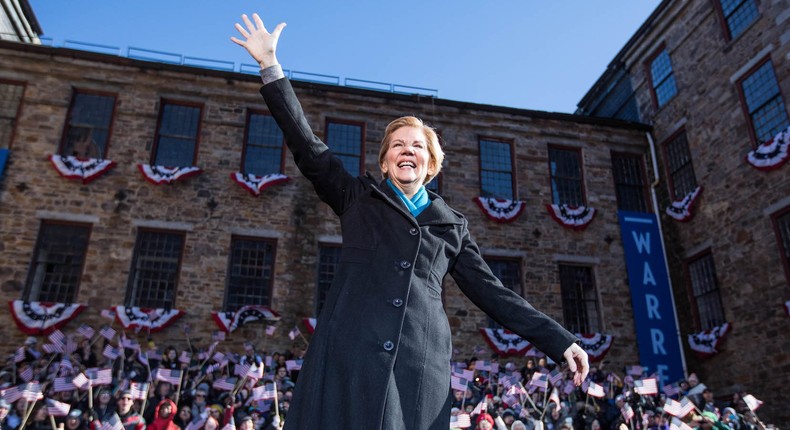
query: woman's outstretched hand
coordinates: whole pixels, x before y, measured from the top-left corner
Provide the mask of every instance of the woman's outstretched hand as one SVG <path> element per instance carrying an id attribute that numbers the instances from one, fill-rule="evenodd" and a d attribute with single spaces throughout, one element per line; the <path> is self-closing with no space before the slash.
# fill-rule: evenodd
<path id="1" fill-rule="evenodd" d="M 247 15 L 242 15 L 244 26 L 238 23 L 234 25 L 243 38 L 243 40 L 235 37 L 231 37 L 232 41 L 245 48 L 248 52 L 262 68 L 268 67 L 279 64 L 276 57 L 276 48 L 279 37 L 286 24 L 282 23 L 278 24 L 270 34 L 266 29 L 261 19 L 257 13 L 254 13 L 252 22 Z"/>
<path id="2" fill-rule="evenodd" d="M 580 386 L 587 376 L 589 371 L 589 367 L 588 354 L 581 347 L 574 343 L 567 348 L 563 355 L 573 376 L 573 381 L 576 386 Z"/>

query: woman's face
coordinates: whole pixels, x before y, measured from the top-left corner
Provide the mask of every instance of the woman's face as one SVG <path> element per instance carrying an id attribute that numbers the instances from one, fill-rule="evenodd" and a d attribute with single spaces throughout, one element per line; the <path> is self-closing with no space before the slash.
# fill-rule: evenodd
<path id="1" fill-rule="evenodd" d="M 414 185 L 418 187 L 422 185 L 427 175 L 434 171 L 429 152 L 427 140 L 423 131 L 416 127 L 404 126 L 396 130 L 391 134 L 386 153 L 381 166 L 382 173 L 386 174 L 391 181 L 401 190 Z"/>

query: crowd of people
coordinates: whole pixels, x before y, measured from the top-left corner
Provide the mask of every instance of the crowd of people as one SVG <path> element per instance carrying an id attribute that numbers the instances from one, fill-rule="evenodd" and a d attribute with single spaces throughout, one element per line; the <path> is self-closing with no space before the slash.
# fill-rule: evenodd
<path id="1" fill-rule="evenodd" d="M 278 430 L 286 419 L 307 342 L 298 340 L 289 352 L 267 354 L 258 346 L 245 342 L 243 351 L 231 351 L 224 347 L 223 337 L 217 336 L 212 343 L 198 347 L 190 342 L 181 352 L 170 345 L 160 352 L 151 341 L 145 350 L 136 342 L 105 328 L 96 332 L 84 326 L 68 337 L 58 330 L 47 339 L 31 337 L 9 357 L 0 375 L 0 430 L 32 429 L 101 430 Z M 548 359 L 535 356 L 485 360 L 471 359 L 453 362 L 451 428 L 490 430 L 555 430 L 660 429 L 689 428 L 738 430 L 765 428 L 741 392 L 724 401 L 692 373 L 686 380 L 663 386 L 648 381 L 658 379 L 638 366 L 631 366 L 622 373 L 593 366 L 589 378 L 578 388 Z M 667 410 L 669 406 L 687 407 L 680 420 Z"/>

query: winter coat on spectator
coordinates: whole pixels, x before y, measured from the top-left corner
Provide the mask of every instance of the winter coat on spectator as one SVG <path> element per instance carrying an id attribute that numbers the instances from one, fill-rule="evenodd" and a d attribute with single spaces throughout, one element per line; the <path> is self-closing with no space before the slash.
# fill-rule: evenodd
<path id="1" fill-rule="evenodd" d="M 176 403 L 171 400 L 166 398 L 159 402 L 155 409 L 154 416 L 152 423 L 148 426 L 148 430 L 181 430 L 180 427 L 173 423 L 177 413 Z M 169 404 L 171 408 L 171 412 L 168 417 L 165 418 L 161 416 L 160 411 L 163 405 Z"/>

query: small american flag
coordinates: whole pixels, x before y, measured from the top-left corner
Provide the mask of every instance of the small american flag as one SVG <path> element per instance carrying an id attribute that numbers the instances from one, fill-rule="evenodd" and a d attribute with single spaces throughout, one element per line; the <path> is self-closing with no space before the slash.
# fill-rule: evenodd
<path id="1" fill-rule="evenodd" d="M 102 317 L 108 319 L 112 321 L 114 321 L 116 314 L 114 310 L 110 309 L 105 309 L 100 312 Z"/>
<path id="2" fill-rule="evenodd" d="M 504 389 L 504 390 L 508 390 L 510 387 L 519 382 L 518 378 L 514 375 L 504 375 L 500 376 L 499 381 L 502 385 Z"/>
<path id="3" fill-rule="evenodd" d="M 64 345 L 65 352 L 68 356 L 72 354 L 77 350 L 78 346 L 76 342 L 74 340 L 71 336 L 67 338 L 65 346 Z"/>
<path id="4" fill-rule="evenodd" d="M 763 403 L 764 402 L 757 399 L 752 395 L 748 394 L 743 397 L 743 400 L 747 406 L 751 411 L 754 411 L 758 409 Z"/>
<path id="5" fill-rule="evenodd" d="M 691 427 L 679 419 L 675 417 L 672 417 L 672 419 L 670 423 L 670 430 L 693 430 Z"/>
<path id="6" fill-rule="evenodd" d="M 86 324 L 83 324 L 75 331 L 82 336 L 87 339 L 91 339 L 95 333 L 95 330 L 90 326 Z"/>
<path id="7" fill-rule="evenodd" d="M 294 340 L 301 334 L 298 328 L 296 327 L 294 327 L 288 334 L 290 339 L 293 340 Z"/>
<path id="8" fill-rule="evenodd" d="M 21 391 L 19 385 L 14 387 L 10 387 L 6 389 L 0 391 L 0 396 L 4 399 L 9 403 L 13 403 L 17 401 L 21 396 Z"/>
<path id="9" fill-rule="evenodd" d="M 272 325 L 268 325 L 265 330 L 265 332 L 267 336 L 271 336 L 274 334 L 276 327 L 277 326 Z"/>
<path id="10" fill-rule="evenodd" d="M 48 338 L 53 344 L 57 344 L 61 345 L 65 343 L 66 339 L 66 336 L 58 329 L 57 329 L 51 333 L 48 337 Z"/>
<path id="11" fill-rule="evenodd" d="M 555 368 L 549 373 L 548 378 L 549 382 L 555 387 L 559 385 L 563 379 L 564 375 L 562 371 L 561 373 L 558 369 Z"/>
<path id="12" fill-rule="evenodd" d="M 106 345 L 103 351 L 103 356 L 111 360 L 113 360 L 117 359 L 120 355 L 120 351 L 117 349 L 108 344 L 109 345 Z"/>
<path id="13" fill-rule="evenodd" d="M 20 347 L 15 353 L 14 356 L 14 362 L 17 363 L 21 362 L 25 360 L 26 353 L 24 347 Z"/>
<path id="14" fill-rule="evenodd" d="M 212 334 L 212 339 L 215 341 L 224 341 L 226 338 L 226 333 L 223 331 L 214 331 Z"/>
<path id="15" fill-rule="evenodd" d="M 225 354 L 224 354 L 220 352 L 215 352 L 211 359 L 215 361 L 216 362 L 222 362 L 224 359 L 225 361 Z"/>
<path id="16" fill-rule="evenodd" d="M 139 343 L 131 339 L 129 339 L 125 337 L 123 337 L 120 342 L 120 346 L 124 348 L 139 351 L 141 350 L 141 347 Z"/>
<path id="17" fill-rule="evenodd" d="M 658 395 L 657 380 L 654 378 L 646 378 L 648 379 L 636 380 L 634 383 L 634 390 L 637 394 L 644 395 Z"/>
<path id="18" fill-rule="evenodd" d="M 124 430 L 124 427 L 119 417 L 118 417 L 117 413 L 113 413 L 111 417 L 101 424 L 98 430 Z"/>
<path id="19" fill-rule="evenodd" d="M 234 370 L 234 374 L 243 377 L 248 373 L 251 367 L 251 365 L 247 364 L 239 364 L 235 366 Z"/>
<path id="20" fill-rule="evenodd" d="M 546 390 L 548 387 L 548 375 L 544 373 L 540 372 L 534 372 L 529 383 L 530 387 L 537 387 Z"/>
<path id="21" fill-rule="evenodd" d="M 287 370 L 290 372 L 294 370 L 301 370 L 302 366 L 302 361 L 300 360 L 287 360 L 285 363 Z"/>
<path id="22" fill-rule="evenodd" d="M 666 399 L 663 409 L 665 412 L 676 417 L 680 418 L 684 417 L 694 410 L 694 404 L 687 398 L 685 397 L 678 402 L 672 399 Z"/>
<path id="23" fill-rule="evenodd" d="M 662 390 L 668 397 L 672 397 L 677 395 L 681 393 L 681 389 L 677 383 L 674 383 L 663 386 Z"/>
<path id="24" fill-rule="evenodd" d="M 47 411 L 50 416 L 58 417 L 67 416 L 71 408 L 71 404 L 61 402 L 51 399 L 46 399 Z"/>
<path id="25" fill-rule="evenodd" d="M 54 353 L 64 353 L 65 351 L 62 344 L 58 344 L 52 343 L 54 344 L 44 344 L 42 348 L 44 352 L 51 354 Z"/>
<path id="26" fill-rule="evenodd" d="M 80 389 L 86 389 L 89 383 L 89 380 L 84 373 L 80 373 L 72 379 L 71 383 L 76 387 Z"/>
<path id="27" fill-rule="evenodd" d="M 471 418 L 469 414 L 464 413 L 460 413 L 455 417 L 455 422 L 451 423 L 452 427 L 457 428 L 466 428 L 471 427 Z"/>
<path id="28" fill-rule="evenodd" d="M 644 373 L 644 369 L 642 366 L 638 365 L 631 365 L 625 367 L 626 373 L 627 375 L 636 376 L 640 376 Z"/>
<path id="29" fill-rule="evenodd" d="M 177 370 L 165 369 L 157 369 L 155 380 L 162 381 L 170 383 L 174 385 L 178 385 L 180 383 L 181 371 Z"/>
<path id="30" fill-rule="evenodd" d="M 491 362 L 486 360 L 477 360 L 475 363 L 475 369 L 481 371 L 490 371 L 492 370 L 491 366 Z"/>
<path id="31" fill-rule="evenodd" d="M 264 370 L 264 365 L 258 366 L 252 365 L 254 366 L 251 366 L 246 375 L 249 379 L 256 381 L 263 378 Z"/>
<path id="32" fill-rule="evenodd" d="M 70 377 L 59 377 L 54 379 L 53 384 L 53 391 L 58 392 L 71 391 L 75 389 L 76 387 L 72 382 Z"/>
<path id="33" fill-rule="evenodd" d="M 486 350 L 485 348 L 478 345 L 474 347 L 473 352 L 476 355 L 481 355 L 485 354 Z"/>
<path id="34" fill-rule="evenodd" d="M 550 396 L 548 402 L 550 403 L 554 402 L 557 406 L 561 405 L 559 396 L 557 388 L 553 388 Z"/>
<path id="35" fill-rule="evenodd" d="M 486 400 L 484 397 L 475 407 L 471 413 L 471 415 L 477 415 L 481 413 L 486 410 Z"/>
<path id="36" fill-rule="evenodd" d="M 41 390 L 41 385 L 37 382 L 28 382 L 22 386 L 21 391 L 21 398 L 31 402 L 43 399 L 43 394 Z"/>
<path id="37" fill-rule="evenodd" d="M 576 389 L 575 385 L 572 380 L 567 380 L 563 386 L 563 391 L 565 394 L 569 394 L 575 390 Z"/>
<path id="38" fill-rule="evenodd" d="M 451 372 L 451 376 L 455 376 L 466 379 L 468 381 L 469 381 L 473 380 L 474 376 L 474 372 L 472 370 L 468 370 L 464 369 L 464 370 L 457 371 L 453 371 Z"/>
<path id="39" fill-rule="evenodd" d="M 188 337 L 191 332 L 191 325 L 187 323 L 184 323 L 182 327 L 184 334 Z"/>
<path id="40" fill-rule="evenodd" d="M 133 399 L 137 399 L 144 400 L 147 396 L 149 388 L 149 383 L 142 383 L 132 382 L 130 387 L 131 395 Z"/>
<path id="41" fill-rule="evenodd" d="M 513 385 L 507 390 L 506 394 L 516 396 L 516 395 L 521 396 L 526 395 L 528 394 L 526 390 L 519 384 L 520 385 Z"/>
<path id="42" fill-rule="evenodd" d="M 112 368 L 106 368 L 104 369 L 87 369 L 86 372 L 92 386 L 107 385 L 112 384 Z"/>
<path id="43" fill-rule="evenodd" d="M 137 356 L 138 360 L 141 363 L 147 366 L 149 366 L 150 365 L 148 355 L 146 352 L 139 351 Z"/>
<path id="44" fill-rule="evenodd" d="M 602 398 L 606 395 L 602 386 L 594 382 L 590 381 L 587 388 L 586 393 L 591 396 L 598 398 Z"/>
<path id="45" fill-rule="evenodd" d="M 33 378 L 33 372 L 32 367 L 28 366 L 20 372 L 20 377 L 23 381 L 28 382 L 30 382 Z"/>
<path id="46" fill-rule="evenodd" d="M 275 390 L 273 385 L 268 385 L 264 386 L 253 388 L 252 395 L 253 400 L 265 400 L 274 399 L 276 394 L 276 390 Z"/>
<path id="47" fill-rule="evenodd" d="M 182 351 L 179 357 L 179 362 L 186 364 L 189 364 L 191 360 L 191 355 L 192 354 L 185 350 L 183 351 Z"/>
<path id="48" fill-rule="evenodd" d="M 100 335 L 107 339 L 107 340 L 111 340 L 115 337 L 116 333 L 116 331 L 110 327 L 108 326 L 104 326 L 106 327 L 102 327 L 99 331 Z"/>
<path id="49" fill-rule="evenodd" d="M 234 389 L 235 384 L 235 380 L 230 378 L 221 378 L 214 381 L 213 385 L 212 385 L 214 389 L 224 391 L 230 391 Z"/>
<path id="50" fill-rule="evenodd" d="M 149 360 L 157 360 L 157 361 L 162 359 L 162 353 L 160 352 L 156 349 L 149 349 L 149 350 L 145 352 Z"/>
<path id="51" fill-rule="evenodd" d="M 626 403 L 621 409 L 621 413 L 623 417 L 626 422 L 630 422 L 631 420 L 634 416 L 634 412 L 632 408 L 629 404 Z"/>
<path id="52" fill-rule="evenodd" d="M 453 390 L 464 391 L 464 393 L 467 389 L 469 382 L 470 381 L 462 377 L 455 376 L 451 376 L 451 386 Z"/>

